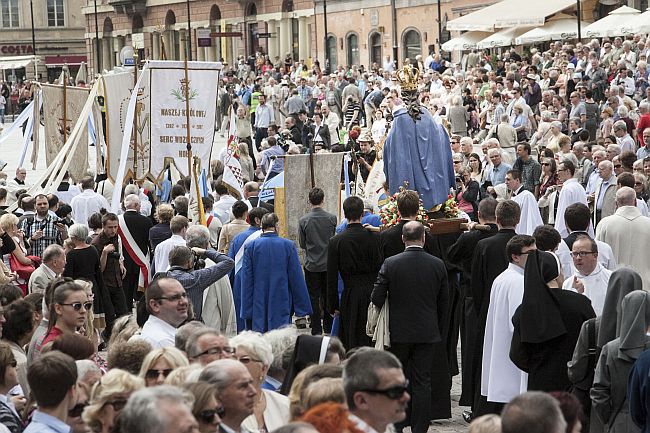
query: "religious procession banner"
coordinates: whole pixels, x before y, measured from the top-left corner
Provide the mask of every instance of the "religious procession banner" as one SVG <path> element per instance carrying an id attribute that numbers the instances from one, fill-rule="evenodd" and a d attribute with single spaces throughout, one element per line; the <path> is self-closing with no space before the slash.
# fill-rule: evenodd
<path id="1" fill-rule="evenodd" d="M 43 84 L 42 88 L 44 128 L 46 149 L 46 162 L 49 167 L 61 150 L 78 120 L 89 94 L 89 89 L 69 86 Z M 68 170 L 72 179 L 76 182 L 86 175 L 88 167 L 88 140 L 87 125 L 85 125 L 82 134 L 79 145 L 77 146 Z M 83 120 L 87 123 L 87 119 Z"/>
<path id="2" fill-rule="evenodd" d="M 216 63 L 202 62 L 188 62 L 187 80 L 183 62 L 167 62 L 149 62 L 151 98 L 151 148 L 156 150 L 151 153 L 150 172 L 156 179 L 165 167 L 165 158 L 172 157 L 182 174 L 187 176 L 187 143 L 188 139 L 186 109 L 186 97 L 189 101 L 189 139 L 192 155 L 200 157 L 202 167 L 209 167 L 216 120 L 218 70 Z"/>
<path id="3" fill-rule="evenodd" d="M 102 112 L 102 123 L 105 127 L 106 155 L 106 171 L 110 180 L 115 183 L 121 155 L 122 140 L 127 120 L 127 109 L 134 87 L 134 72 L 125 72 L 123 73 L 109 74 L 102 76 L 101 81 L 102 85 L 97 100 Z M 130 139 L 130 147 L 128 155 L 126 178 L 133 178 L 134 170 L 137 179 L 145 179 L 149 171 L 151 149 L 150 142 L 150 96 L 148 78 L 148 74 L 145 74 L 137 92 L 136 112 L 134 118 L 128 121 L 134 123 L 135 134 Z M 134 164 L 134 147 L 137 148 L 137 158 Z"/>
<path id="4" fill-rule="evenodd" d="M 363 193 L 363 198 L 367 199 L 374 205 L 372 206 L 376 209 L 380 208 L 378 203 L 379 198 L 384 192 L 383 184 L 386 180 L 383 168 L 384 167 L 383 160 L 376 160 L 373 165 L 364 186 Z"/>
<path id="5" fill-rule="evenodd" d="M 339 214 L 338 205 L 340 190 L 340 175 L 343 162 L 343 153 L 333 153 L 329 154 L 313 154 L 313 165 L 310 164 L 310 155 L 288 155 L 285 159 L 284 184 L 286 201 L 285 210 L 286 217 L 287 237 L 297 243 L 298 241 L 299 219 L 310 210 L 308 195 L 312 188 L 311 179 L 311 171 L 313 170 L 314 185 L 323 189 L 325 197 L 323 209 L 335 215 Z"/>

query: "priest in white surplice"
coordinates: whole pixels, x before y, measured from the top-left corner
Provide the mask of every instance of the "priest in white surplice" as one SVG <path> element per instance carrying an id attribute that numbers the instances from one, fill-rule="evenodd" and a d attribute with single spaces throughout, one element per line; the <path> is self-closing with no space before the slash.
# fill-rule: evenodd
<path id="1" fill-rule="evenodd" d="M 531 192 L 523 188 L 521 181 L 521 173 L 517 170 L 511 170 L 506 173 L 505 182 L 511 193 L 511 199 L 519 204 L 521 210 L 521 214 L 519 222 L 515 230 L 517 234 L 521 234 L 532 235 L 536 227 L 543 224 L 537 201 Z"/>
<path id="2" fill-rule="evenodd" d="M 583 235 L 578 235 L 577 239 L 573 242 L 571 255 L 573 259 L 574 266 L 576 270 L 574 274 L 566 278 L 563 285 L 563 289 L 567 290 L 571 290 L 584 295 L 591 300 L 593 309 L 598 317 L 602 314 L 609 281 L 612 272 L 601 265 L 598 260 L 598 247 L 595 241 L 584 233 Z"/>
<path id="3" fill-rule="evenodd" d="M 481 387 L 481 395 L 486 397 L 488 402 L 503 404 L 507 403 L 513 398 L 522 393 L 527 391 L 527 374 L 516 367 L 509 357 L 510 347 L 513 331 L 512 317 L 522 301 L 524 290 L 524 270 L 528 252 L 536 249 L 534 237 L 525 235 L 516 235 L 507 243 L 506 252 L 510 262 L 507 269 L 493 281 L 490 297 L 483 348 Z"/>
<path id="4" fill-rule="evenodd" d="M 557 172 L 558 180 L 562 184 L 555 220 L 555 228 L 560 234 L 562 238 L 567 237 L 569 233 L 565 224 L 564 214 L 567 207 L 574 203 L 582 203 L 587 205 L 587 198 L 585 190 L 579 182 L 573 177 L 575 172 L 575 167 L 571 161 L 563 160 L 558 166 Z M 590 223 L 588 232 L 592 237 L 594 236 L 593 225 Z"/>

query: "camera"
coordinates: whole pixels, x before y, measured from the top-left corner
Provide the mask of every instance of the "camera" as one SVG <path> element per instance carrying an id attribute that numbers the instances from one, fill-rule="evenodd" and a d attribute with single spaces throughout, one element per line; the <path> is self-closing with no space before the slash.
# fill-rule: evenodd
<path id="1" fill-rule="evenodd" d="M 203 269 L 206 267 L 206 263 L 205 259 L 204 259 L 194 251 L 192 250 L 193 261 L 194 265 L 194 270 L 198 270 Z"/>

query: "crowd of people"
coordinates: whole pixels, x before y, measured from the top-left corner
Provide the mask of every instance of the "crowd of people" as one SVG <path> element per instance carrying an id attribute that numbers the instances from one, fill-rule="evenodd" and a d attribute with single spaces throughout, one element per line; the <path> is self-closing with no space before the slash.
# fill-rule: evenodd
<path id="1" fill-rule="evenodd" d="M 648 428 L 646 394 L 650 340 L 650 266 L 643 252 L 650 239 L 648 208 L 650 113 L 646 41 L 637 36 L 572 44 L 552 43 L 546 51 L 507 51 L 496 57 L 474 50 L 454 65 L 434 55 L 405 62 L 418 70 L 420 104 L 448 129 L 456 184 L 449 192 L 460 212 L 471 220 L 465 233 L 434 234 L 420 222 L 421 195 L 406 188 L 394 197 L 400 220 L 379 232 L 378 204 L 353 195 L 342 202 L 344 222 L 324 209 L 329 198 L 317 185 L 307 195 L 311 211 L 298 217 L 298 242 L 281 237 L 274 203 L 261 200 L 259 182 L 283 173 L 285 153 L 354 152 L 349 178 L 363 185 L 379 160 L 395 107 L 401 106 L 399 81 L 393 64 L 339 68 L 330 74 L 290 59 L 239 64 L 225 75 L 219 104 L 221 134 L 233 129 L 245 183 L 241 196 L 223 181 L 224 160 L 213 160 L 211 192 L 201 199 L 202 215 L 188 177 L 159 189 L 150 184 L 125 186 L 120 211 L 114 214 L 93 177 L 71 180 L 66 174 L 55 192 L 30 196 L 27 169 L 17 168 L 13 179 L 0 172 L 0 306 L 0 421 L 8 432 L 176 432 L 383 433 L 387 431 L 426 433 L 432 420 L 451 418 L 451 377 L 461 374 L 463 416 L 473 432 L 538 433 L 593 431 L 633 432 Z"/>

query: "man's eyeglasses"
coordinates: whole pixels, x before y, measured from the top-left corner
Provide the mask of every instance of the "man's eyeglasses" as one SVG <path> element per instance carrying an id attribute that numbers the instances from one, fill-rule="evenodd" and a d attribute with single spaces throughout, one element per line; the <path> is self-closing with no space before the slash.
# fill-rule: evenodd
<path id="1" fill-rule="evenodd" d="M 620 168 L 623 166 L 620 164 L 616 164 L 618 165 L 614 165 L 614 168 Z"/>
<path id="2" fill-rule="evenodd" d="M 177 302 L 181 300 L 182 299 L 187 299 L 188 295 L 184 292 L 175 295 L 164 297 L 166 296 L 162 296 L 155 299 L 160 300 L 167 300 L 173 302 Z"/>
<path id="3" fill-rule="evenodd" d="M 166 369 L 160 370 L 150 369 L 146 371 L 145 376 L 146 379 L 156 379 L 161 375 L 162 375 L 166 378 L 172 371 L 172 369 Z"/>
<path id="4" fill-rule="evenodd" d="M 549 166 L 552 164 L 548 163 L 541 163 L 542 166 Z"/>
<path id="5" fill-rule="evenodd" d="M 194 356 L 196 358 L 206 355 L 222 355 L 220 354 L 232 355 L 235 353 L 235 349 L 231 347 L 214 347 L 209 349 L 208 349 Z"/>
<path id="6" fill-rule="evenodd" d="M 199 420 L 204 422 L 205 423 L 213 423 L 216 415 L 217 416 L 221 417 L 225 414 L 225 410 L 222 405 L 221 407 L 217 408 L 218 409 L 204 410 L 199 412 L 198 416 Z"/>
<path id="7" fill-rule="evenodd" d="M 638 186 L 643 186 L 643 183 L 641 182 L 635 182 L 635 184 L 633 185 Z"/>
<path id="8" fill-rule="evenodd" d="M 86 403 L 79 403 L 77 404 L 72 408 L 68 411 L 68 416 L 72 418 L 77 418 L 81 416 L 85 408 L 88 405 L 86 401 Z"/>
<path id="9" fill-rule="evenodd" d="M 574 258 L 583 258 L 587 256 L 592 254 L 596 254 L 596 252 L 586 252 L 583 251 L 579 252 L 571 252 L 571 256 Z"/>
<path id="10" fill-rule="evenodd" d="M 121 399 L 110 400 L 104 403 L 104 405 L 109 405 L 113 407 L 114 411 L 118 412 L 122 410 L 125 406 L 126 405 L 128 400 L 124 398 L 119 398 Z"/>
<path id="11" fill-rule="evenodd" d="M 87 311 L 91 311 L 93 304 L 92 302 L 86 302 L 82 303 L 80 302 L 76 302 L 74 303 L 61 303 L 58 305 L 65 306 L 70 306 L 76 311 L 80 311 L 82 307 Z"/>
<path id="12" fill-rule="evenodd" d="M 364 392 L 383 395 L 392 400 L 397 400 L 401 398 L 407 390 L 409 385 L 409 381 L 407 379 L 404 384 L 391 387 L 383 390 L 373 389 L 363 389 L 359 391 Z"/>

